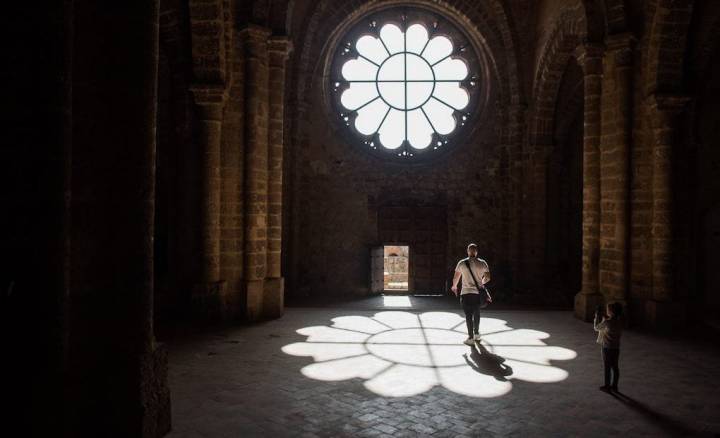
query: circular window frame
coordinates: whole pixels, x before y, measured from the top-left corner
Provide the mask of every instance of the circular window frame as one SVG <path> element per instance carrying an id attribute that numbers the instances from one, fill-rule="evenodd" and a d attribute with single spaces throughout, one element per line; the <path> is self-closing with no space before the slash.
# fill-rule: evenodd
<path id="1" fill-rule="evenodd" d="M 321 84 L 325 98 L 325 110 L 335 131 L 350 145 L 385 162 L 408 164 L 422 164 L 434 161 L 465 144 L 471 139 L 487 103 L 489 94 L 489 84 L 486 59 L 483 49 L 456 20 L 442 12 L 419 5 L 393 5 L 385 8 L 369 11 L 338 29 L 326 52 L 324 73 Z M 468 105 L 461 110 L 453 110 L 456 126 L 450 134 L 445 135 L 433 132 L 430 147 L 416 150 L 406 139 L 400 147 L 395 149 L 384 148 L 379 140 L 379 134 L 365 135 L 356 130 L 354 122 L 358 112 L 346 109 L 341 102 L 342 92 L 349 88 L 349 82 L 342 77 L 342 68 L 345 63 L 358 57 L 355 45 L 360 37 L 367 35 L 379 38 L 380 29 L 386 24 L 396 24 L 404 33 L 412 24 L 421 24 L 427 29 L 429 38 L 443 36 L 449 39 L 454 46 L 450 59 L 458 59 L 465 63 L 468 69 L 468 76 L 458 83 L 468 94 Z"/>

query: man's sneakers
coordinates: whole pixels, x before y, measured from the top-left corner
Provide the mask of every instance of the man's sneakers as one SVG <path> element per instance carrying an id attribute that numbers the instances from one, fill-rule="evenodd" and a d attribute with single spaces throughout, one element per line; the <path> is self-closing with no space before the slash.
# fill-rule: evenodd
<path id="1" fill-rule="evenodd" d="M 475 342 L 477 342 L 481 341 L 481 337 L 480 334 L 476 334 L 472 337 L 468 337 L 464 342 L 464 344 L 469 345 L 469 346 L 474 345 Z"/>

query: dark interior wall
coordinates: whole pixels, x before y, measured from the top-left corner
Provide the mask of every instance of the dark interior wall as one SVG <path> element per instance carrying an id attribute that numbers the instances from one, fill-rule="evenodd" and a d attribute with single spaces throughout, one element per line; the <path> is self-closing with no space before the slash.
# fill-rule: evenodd
<path id="1" fill-rule="evenodd" d="M 67 255 L 68 251 L 67 230 L 69 218 L 67 187 L 69 175 L 72 107 L 72 69 L 73 13 L 71 0 L 38 8 L 24 3 L 8 4 L 2 14 L 0 30 L 8 43 L 0 73 L 0 86 L 3 98 L 0 107 L 3 123 L 0 157 L 3 169 L 0 173 L 0 196 L 2 200 L 0 218 L 0 319 L 3 333 L 3 399 L 6 403 L 4 431 L 21 430 L 24 435 L 47 436 L 61 430 L 63 414 L 62 405 L 65 358 L 67 354 Z"/>
<path id="2" fill-rule="evenodd" d="M 548 157 L 547 190 L 547 241 L 545 257 L 547 266 L 547 278 L 548 294 L 554 295 L 555 303 L 568 306 L 572 304 L 574 295 L 581 289 L 582 233 L 582 183 L 583 123 L 583 74 L 574 57 L 570 59 L 563 74 L 558 93 L 555 111 L 554 146 Z"/>
<path id="3" fill-rule="evenodd" d="M 679 208 L 692 213 L 680 219 L 686 229 L 684 234 L 687 238 L 680 242 L 680 256 L 684 259 L 682 266 L 694 274 L 689 280 L 694 287 L 690 294 L 694 313 L 699 319 L 717 322 L 720 318 L 720 269 L 720 206 L 720 116 L 720 45 L 716 42 L 709 42 L 712 46 L 711 53 L 702 69 L 698 74 L 702 79 L 698 86 L 698 98 L 694 106 L 687 116 L 688 127 L 685 133 L 690 141 L 683 144 L 683 152 L 687 159 L 678 164 L 682 178 L 679 192 L 687 196 L 681 197 Z"/>
<path id="4" fill-rule="evenodd" d="M 447 217 L 446 258 L 441 269 L 447 270 L 453 260 L 463 256 L 465 245 L 471 240 L 479 244 L 481 253 L 492 265 L 502 254 L 500 204 L 504 191 L 498 178 L 499 158 L 495 145 L 497 141 L 494 124 L 498 123 L 495 108 L 487 108 L 477 133 L 444 156 L 430 163 L 417 166 L 391 165 L 341 140 L 333 121 L 323 111 L 313 111 L 301 120 L 303 135 L 313 140 L 299 147 L 295 164 L 301 185 L 291 188 L 302 207 L 294 219 L 300 223 L 298 231 L 301 240 L 296 291 L 300 293 L 342 295 L 366 294 L 369 290 L 370 248 L 375 245 L 400 242 L 383 242 L 378 233 L 378 209 L 381 203 L 411 204 L 419 198 L 421 205 L 434 205 L 445 210 Z M 313 97 L 311 107 L 323 107 L 319 92 Z M 315 84 L 315 91 L 326 85 L 322 80 Z"/>
<path id="5" fill-rule="evenodd" d="M 157 127 L 156 132 L 156 162 L 155 187 L 156 193 L 154 237 L 154 258 L 155 278 L 154 314 L 160 330 L 173 320 L 186 317 L 189 311 L 190 287 L 197 269 L 193 259 L 197 251 L 197 244 L 193 230 L 196 225 L 196 214 L 194 210 L 196 199 L 197 175 L 195 171 L 197 156 L 192 139 L 192 115 L 188 90 L 190 82 L 189 23 L 187 2 L 180 0 L 162 0 L 160 4 L 159 18 Z"/>
<path id="6" fill-rule="evenodd" d="M 720 320 L 720 290 L 717 286 L 719 281 L 717 268 L 720 264 L 717 251 L 720 235 L 720 150 L 717 146 L 720 139 L 719 123 L 720 75 L 720 40 L 718 31 L 720 27 L 720 2 L 709 0 L 698 0 L 694 2 L 683 60 L 684 88 L 689 101 L 682 109 L 676 141 L 677 146 L 673 168 L 675 175 L 673 220 L 677 228 L 677 236 L 674 244 L 675 252 L 673 259 L 677 278 L 675 292 L 679 306 L 685 306 L 688 324 Z M 647 264 L 638 264 L 638 269 L 648 269 Z"/>
<path id="7" fill-rule="evenodd" d="M 73 108 L 72 176 L 70 185 L 72 218 L 69 236 L 71 242 L 67 372 L 66 427 L 68 436 L 92 436 L 102 432 L 112 436 L 156 436 L 169 430 L 169 393 L 165 379 L 167 355 L 155 341 L 153 325 L 154 250 L 153 245 L 154 228 L 158 46 L 158 2 L 146 2 L 134 6 L 76 1 L 74 5 Z"/>
<path id="8" fill-rule="evenodd" d="M 384 244 L 400 244 L 409 246 L 412 250 L 409 261 L 409 291 L 416 293 L 435 293 L 448 289 L 448 271 L 446 265 L 446 253 L 448 237 L 447 214 L 447 206 L 444 199 L 424 200 L 396 194 L 384 194 L 383 198 L 371 208 L 376 212 L 378 241 Z"/>
<path id="9" fill-rule="evenodd" d="M 392 163 L 372 155 L 347 141 L 342 127 L 331 113 L 325 100 L 326 78 L 316 72 L 322 71 L 327 39 L 321 38 L 311 49 L 311 65 L 295 65 L 295 72 L 311 76 L 308 83 L 289 81 L 305 95 L 302 102 L 291 102 L 296 108 L 288 114 L 290 126 L 296 127 L 289 135 L 287 151 L 290 158 L 286 170 L 286 241 L 284 270 L 289 278 L 288 295 L 361 295 L 369 293 L 370 249 L 377 244 L 403 242 L 384 242 L 378 218 L 383 208 L 390 206 L 440 209 L 446 218 L 445 243 L 435 260 L 428 268 L 433 272 L 444 272 L 448 278 L 458 259 L 465 256 L 465 245 L 474 240 L 480 247 L 480 253 L 495 269 L 497 284 L 508 278 L 502 274 L 505 260 L 508 256 L 507 239 L 507 173 L 508 159 L 502 147 L 508 135 L 502 114 L 507 114 L 507 102 L 500 103 L 500 88 L 508 86 L 490 72 L 480 72 L 489 86 L 491 96 L 486 107 L 470 121 L 474 129 L 471 135 L 458 138 L 447 153 L 425 163 L 409 165 Z M 302 51 L 310 43 L 297 34 L 293 62 L 299 63 Z M 446 281 L 436 281 L 433 292 L 442 292 Z M 483 23 L 468 23 L 468 28 L 482 28 Z M 409 235 L 422 235 L 411 229 Z"/>
<path id="10" fill-rule="evenodd" d="M 9 86 L 2 107 L 10 124 L 3 141 L 2 158 L 8 167 L 3 186 L 4 217 L 9 223 L 2 227 L 2 331 L 10 336 L 3 352 L 7 366 L 4 399 L 12 404 L 6 429 L 27 436 L 157 436 L 169 428 L 169 394 L 164 386 L 164 351 L 154 343 L 152 321 L 153 229 L 155 126 L 157 47 L 157 4 L 150 1 L 139 6 L 97 5 L 81 1 L 64 1 L 43 9 L 20 3 L 6 10 L 9 21 L 2 26 L 14 43 L 9 54 L 10 64 L 2 68 L 3 84 Z"/>
<path id="11" fill-rule="evenodd" d="M 694 161 L 695 188 L 694 192 L 695 204 L 694 212 L 695 232 L 694 239 L 696 246 L 698 303 L 702 310 L 700 314 L 702 318 L 717 320 L 720 315 L 720 292 L 718 288 L 720 281 L 720 250 L 720 178 L 720 114 L 720 89 L 717 85 L 720 80 L 720 63 L 714 60 L 710 79 L 698 107 L 696 157 Z M 719 57 L 720 53 L 716 53 L 715 60 Z"/>

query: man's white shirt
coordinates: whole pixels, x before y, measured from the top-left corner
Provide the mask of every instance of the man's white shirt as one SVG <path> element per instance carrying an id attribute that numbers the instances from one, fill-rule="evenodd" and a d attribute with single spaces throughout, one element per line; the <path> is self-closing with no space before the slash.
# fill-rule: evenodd
<path id="1" fill-rule="evenodd" d="M 489 271 L 489 267 L 486 261 L 482 259 L 469 257 L 459 261 L 455 269 L 456 272 L 460 272 L 462 276 L 462 285 L 461 294 L 479 293 L 479 292 L 474 282 L 467 265 L 465 262 L 469 261 L 472 271 L 478 284 L 481 286 L 483 285 L 483 274 L 488 273 Z"/>

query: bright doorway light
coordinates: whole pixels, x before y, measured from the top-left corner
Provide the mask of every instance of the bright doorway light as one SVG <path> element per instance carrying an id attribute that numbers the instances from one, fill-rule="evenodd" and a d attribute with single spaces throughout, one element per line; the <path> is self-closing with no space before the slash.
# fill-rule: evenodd
<path id="1" fill-rule="evenodd" d="M 387 296 L 383 296 L 383 303 L 385 307 L 403 307 L 407 308 L 412 307 L 410 297 L 406 296 L 389 296 L 385 295 Z"/>
<path id="2" fill-rule="evenodd" d="M 409 246 L 387 245 L 384 248 L 384 291 L 408 292 L 409 288 Z"/>

